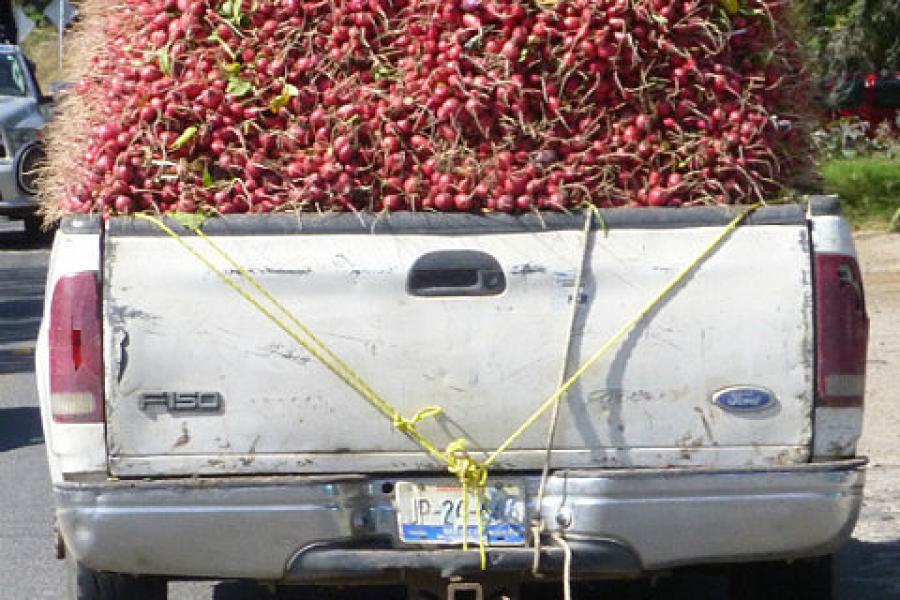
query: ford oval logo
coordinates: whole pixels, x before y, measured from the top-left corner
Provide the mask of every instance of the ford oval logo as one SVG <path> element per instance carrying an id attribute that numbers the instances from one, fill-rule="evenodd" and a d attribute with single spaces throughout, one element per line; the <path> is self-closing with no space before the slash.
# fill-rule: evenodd
<path id="1" fill-rule="evenodd" d="M 776 404 L 776 398 L 773 392 L 765 388 L 750 386 L 736 386 L 723 389 L 715 393 L 712 399 L 714 403 L 724 410 L 735 412 L 744 412 L 764 410 Z"/>

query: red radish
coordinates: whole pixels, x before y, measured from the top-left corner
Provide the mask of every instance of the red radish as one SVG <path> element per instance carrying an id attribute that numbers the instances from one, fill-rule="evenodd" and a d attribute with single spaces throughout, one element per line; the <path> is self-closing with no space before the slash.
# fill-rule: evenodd
<path id="1" fill-rule="evenodd" d="M 462 16 L 462 22 L 465 27 L 471 29 L 479 30 L 482 28 L 482 24 L 481 20 L 476 15 L 469 13 Z"/>
<path id="2" fill-rule="evenodd" d="M 472 211 L 475 206 L 475 203 L 471 196 L 462 193 L 458 194 L 454 197 L 454 205 L 456 210 L 466 212 Z"/>
<path id="3" fill-rule="evenodd" d="M 668 195 L 666 191 L 659 187 L 653 187 L 647 194 L 647 203 L 651 206 L 665 206 L 668 202 Z"/>
<path id="4" fill-rule="evenodd" d="M 483 207 L 497 211 L 570 210 L 588 197 L 601 206 L 632 204 L 654 206 L 761 200 L 803 167 L 804 133 L 791 109 L 802 99 L 804 79 L 796 75 L 796 50 L 788 43 L 779 0 L 745 0 L 740 15 L 724 19 L 715 2 L 648 0 L 597 2 L 580 0 L 544 6 L 522 0 L 351 0 L 341 3 L 270 0 L 245 3 L 246 17 L 240 24 L 230 23 L 207 2 L 134 0 L 107 17 L 106 43 L 90 58 L 91 77 L 75 87 L 88 113 L 79 169 L 57 168 L 61 209 L 74 211 L 197 210 L 212 206 L 221 213 L 277 210 L 416 209 L 471 211 Z M 74 178 L 91 193 L 70 194 Z M 773 114 L 791 126 L 773 126 Z"/>
<path id="5" fill-rule="evenodd" d="M 436 210 L 441 211 L 448 211 L 454 209 L 454 203 L 453 199 L 451 195 L 446 193 L 439 193 L 434 197 L 433 201 L 433 205 Z"/>
<path id="6" fill-rule="evenodd" d="M 383 201 L 384 207 L 388 210 L 396 211 L 404 209 L 404 203 L 401 196 L 396 194 L 391 194 L 383 197 Z"/>
<path id="7" fill-rule="evenodd" d="M 134 206 L 132 200 L 129 196 L 121 195 L 115 198 L 114 204 L 116 211 L 123 214 L 127 214 L 133 211 Z"/>
<path id="8" fill-rule="evenodd" d="M 502 195 L 497 199 L 496 206 L 496 210 L 503 212 L 512 212 L 516 207 L 516 202 L 511 196 L 507 195 Z"/>

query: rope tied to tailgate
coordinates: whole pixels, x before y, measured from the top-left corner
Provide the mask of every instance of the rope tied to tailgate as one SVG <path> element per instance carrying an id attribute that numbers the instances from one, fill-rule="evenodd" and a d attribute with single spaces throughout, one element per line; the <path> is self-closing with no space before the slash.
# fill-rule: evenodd
<path id="1" fill-rule="evenodd" d="M 489 542 L 485 537 L 484 515 L 481 509 L 485 495 L 485 488 L 489 474 L 486 468 L 469 454 L 466 448 L 468 443 L 466 439 L 460 438 L 448 444 L 446 455 L 447 465 L 449 472 L 457 476 L 462 486 L 463 514 L 463 550 L 468 551 L 469 508 L 470 496 L 473 491 L 478 501 L 477 524 L 481 570 L 487 570 L 487 557 L 486 550 Z"/>
<path id="2" fill-rule="evenodd" d="M 410 419 L 405 418 L 398 414 L 393 417 L 392 422 L 393 426 L 398 430 L 407 435 L 412 435 L 417 429 L 417 424 L 426 419 L 435 418 L 443 413 L 443 409 L 438 406 L 430 406 L 420 410 Z"/>
<path id="3" fill-rule="evenodd" d="M 408 418 L 382 397 L 287 308 L 262 286 L 257 279 L 202 231 L 202 221 L 184 219 L 181 224 L 203 240 L 239 274 L 262 298 L 257 297 L 237 279 L 216 265 L 158 217 L 139 213 L 134 216 L 153 225 L 174 239 L 187 251 L 305 349 L 334 374 L 388 418 L 395 429 L 404 434 L 435 460 L 445 464 L 449 472 L 457 477 L 462 488 L 463 502 L 463 548 L 468 551 L 468 539 L 470 494 L 475 494 L 479 504 L 477 521 L 479 549 L 482 570 L 487 569 L 487 540 L 482 506 L 490 468 L 521 436 L 562 399 L 584 374 L 620 342 L 637 324 L 662 303 L 706 258 L 710 256 L 741 223 L 761 205 L 756 204 L 735 217 L 690 264 L 675 277 L 586 361 L 502 443 L 481 462 L 473 457 L 467 448 L 469 441 L 463 437 L 453 440 L 443 451 L 418 429 L 419 422 L 441 416 L 445 412 L 440 406 L 427 406 Z M 592 219 L 598 215 L 587 208 L 586 218 Z M 572 302 L 578 302 L 577 290 Z M 271 305 L 266 306 L 263 299 Z"/>
<path id="4" fill-rule="evenodd" d="M 309 352 L 332 372 L 390 419 L 393 426 L 417 444 L 433 458 L 446 464 L 449 472 L 457 476 L 462 487 L 464 511 L 463 548 L 468 551 L 469 492 L 475 491 L 481 503 L 488 475 L 479 462 L 470 456 L 466 448 L 468 441 L 464 438 L 459 438 L 450 443 L 443 452 L 417 429 L 421 421 L 441 415 L 444 411 L 440 406 L 431 406 L 421 409 L 411 418 L 407 418 L 376 392 L 350 367 L 288 309 L 270 293 L 242 266 L 202 231 L 201 224 L 192 219 L 186 219 L 180 223 L 204 241 L 223 258 L 258 292 L 286 317 L 281 317 L 265 306 L 235 279 L 186 242 L 182 236 L 157 217 L 138 213 L 135 217 L 149 222 L 174 239 L 186 250 Z M 482 569 L 487 569 L 487 560 L 482 511 L 478 510 L 477 518 L 480 556 Z"/>

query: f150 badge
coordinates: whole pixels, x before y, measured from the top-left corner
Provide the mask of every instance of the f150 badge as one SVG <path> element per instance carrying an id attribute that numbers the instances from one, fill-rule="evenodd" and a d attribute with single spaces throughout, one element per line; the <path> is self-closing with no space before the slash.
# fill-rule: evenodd
<path id="1" fill-rule="evenodd" d="M 776 404 L 776 396 L 772 391 L 765 388 L 753 386 L 734 386 L 717 391 L 713 394 L 712 401 L 718 406 L 724 410 L 732 412 L 747 412 L 764 410 Z"/>
<path id="2" fill-rule="evenodd" d="M 217 392 L 145 392 L 140 395 L 139 402 L 139 408 L 143 411 L 159 410 L 171 412 L 186 413 L 211 413 L 221 411 L 223 404 L 223 396 Z"/>

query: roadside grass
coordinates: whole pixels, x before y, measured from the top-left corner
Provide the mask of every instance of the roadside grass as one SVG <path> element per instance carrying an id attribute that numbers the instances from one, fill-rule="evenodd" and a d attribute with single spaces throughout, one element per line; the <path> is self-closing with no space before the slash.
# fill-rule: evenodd
<path id="1" fill-rule="evenodd" d="M 834 159 L 824 162 L 821 167 L 821 172 L 825 180 L 826 191 L 840 195 L 845 213 L 856 228 L 900 230 L 900 158 L 872 157 L 857 157 L 844 159 Z"/>
<path id="2" fill-rule="evenodd" d="M 65 71 L 60 68 L 58 52 L 58 34 L 56 29 L 52 27 L 41 27 L 36 29 L 22 42 L 22 47 L 26 54 L 35 62 L 38 79 L 43 92 L 49 93 L 50 83 L 65 81 Z"/>

